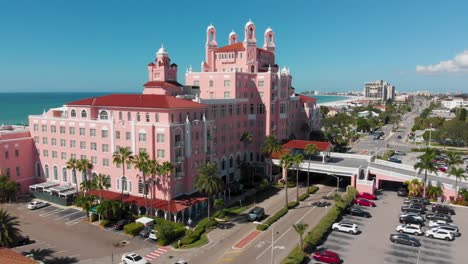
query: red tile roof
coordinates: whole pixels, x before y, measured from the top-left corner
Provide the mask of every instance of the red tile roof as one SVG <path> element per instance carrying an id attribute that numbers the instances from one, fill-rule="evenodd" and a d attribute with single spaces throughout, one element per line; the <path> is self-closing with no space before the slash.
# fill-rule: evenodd
<path id="1" fill-rule="evenodd" d="M 112 107 L 121 107 L 144 108 L 160 108 L 165 109 L 188 108 L 202 108 L 206 107 L 206 105 L 187 100 L 181 99 L 171 96 L 164 95 L 144 94 L 111 94 L 106 96 L 88 98 L 72 102 L 67 103 L 66 105 L 71 106 L 89 106 Z"/>
<path id="2" fill-rule="evenodd" d="M 30 258 L 24 256 L 10 249 L 6 248 L 0 248 L 0 263 L 11 264 L 36 264 L 39 263 Z"/>
<path id="3" fill-rule="evenodd" d="M 218 52 L 236 51 L 243 51 L 245 50 L 244 46 L 242 42 L 238 42 L 236 43 L 222 47 L 221 47 L 215 50 Z"/>
<path id="4" fill-rule="evenodd" d="M 183 85 L 175 81 L 150 81 L 146 83 L 145 82 L 144 87 L 149 88 L 155 87 L 172 88 L 182 87 Z"/>
<path id="5" fill-rule="evenodd" d="M 307 145 L 312 144 L 316 146 L 319 151 L 327 151 L 331 148 L 332 144 L 329 142 L 314 141 L 298 140 L 292 140 L 283 145 L 283 148 L 290 149 L 305 149 Z"/>
<path id="6" fill-rule="evenodd" d="M 317 100 L 316 98 L 312 98 L 304 95 L 299 95 L 300 97 L 300 103 L 302 104 L 308 102 L 315 102 L 315 104 Z"/>

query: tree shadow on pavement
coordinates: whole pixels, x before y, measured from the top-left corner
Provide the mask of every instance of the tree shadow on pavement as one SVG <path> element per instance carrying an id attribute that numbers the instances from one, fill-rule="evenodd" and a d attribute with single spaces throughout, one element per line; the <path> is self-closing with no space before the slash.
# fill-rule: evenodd
<path id="1" fill-rule="evenodd" d="M 32 250 L 22 252 L 23 255 L 32 255 L 32 256 L 35 260 L 39 260 L 42 261 L 47 264 L 66 264 L 77 263 L 78 261 L 79 260 L 74 257 L 56 257 L 51 255 L 56 252 L 55 251 L 51 249 L 47 248 L 43 249 L 30 249 Z"/>

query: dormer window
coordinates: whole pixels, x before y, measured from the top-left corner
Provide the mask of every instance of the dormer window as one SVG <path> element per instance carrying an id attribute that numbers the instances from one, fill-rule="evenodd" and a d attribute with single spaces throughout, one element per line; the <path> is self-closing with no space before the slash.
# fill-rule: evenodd
<path id="1" fill-rule="evenodd" d="M 109 119 L 108 112 L 106 110 L 102 110 L 100 113 L 99 118 L 101 120 L 107 120 Z"/>

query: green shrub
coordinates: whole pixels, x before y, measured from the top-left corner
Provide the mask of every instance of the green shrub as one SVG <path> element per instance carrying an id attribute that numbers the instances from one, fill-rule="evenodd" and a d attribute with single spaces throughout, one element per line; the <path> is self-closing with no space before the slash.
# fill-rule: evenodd
<path id="1" fill-rule="evenodd" d="M 263 230 L 265 230 L 275 222 L 277 221 L 288 212 L 288 209 L 284 208 L 283 208 L 278 211 L 272 216 L 267 219 L 264 224 L 257 225 L 257 230 L 265 231 Z"/>
<path id="2" fill-rule="evenodd" d="M 111 223 L 111 221 L 110 220 L 104 219 L 105 220 L 101 220 L 100 225 L 103 227 L 108 227 Z"/>
<path id="3" fill-rule="evenodd" d="M 303 201 L 309 197 L 310 196 L 306 193 L 303 193 L 303 194 L 299 196 L 299 200 L 302 201 Z"/>
<path id="4" fill-rule="evenodd" d="M 164 246 L 169 244 L 175 240 L 176 239 L 184 235 L 185 233 L 185 227 L 177 223 L 166 221 L 168 222 L 161 222 L 161 224 L 156 226 L 156 230 L 158 233 L 158 244 L 162 245 Z"/>
<path id="5" fill-rule="evenodd" d="M 205 218 L 201 220 L 196 227 L 196 228 L 200 228 L 208 230 L 215 226 L 217 226 L 217 221 L 213 219 L 209 220 L 208 218 Z"/>
<path id="6" fill-rule="evenodd" d="M 257 230 L 264 231 L 268 228 L 268 226 L 263 224 L 258 224 L 256 227 Z"/>
<path id="7" fill-rule="evenodd" d="M 124 232 L 127 234 L 134 236 L 138 234 L 144 227 L 145 226 L 141 223 L 131 222 L 133 223 L 128 224 L 124 226 Z"/>
<path id="8" fill-rule="evenodd" d="M 309 189 L 309 193 L 312 194 L 316 193 L 319 189 L 319 187 L 314 185 L 315 186 L 310 186 Z"/>
<path id="9" fill-rule="evenodd" d="M 219 210 L 221 211 L 217 211 L 215 214 L 214 213 L 212 217 L 214 218 L 223 219 L 226 217 L 226 213 L 225 210 Z"/>
<path id="10" fill-rule="evenodd" d="M 304 259 L 306 256 L 304 252 L 298 247 L 297 247 L 293 249 L 293 250 L 288 256 L 286 259 L 281 262 L 281 264 L 299 264 L 303 263 Z"/>
<path id="11" fill-rule="evenodd" d="M 294 208 L 299 205 L 299 202 L 295 201 L 291 201 L 293 202 L 289 202 L 288 205 L 288 209 L 290 209 Z"/>

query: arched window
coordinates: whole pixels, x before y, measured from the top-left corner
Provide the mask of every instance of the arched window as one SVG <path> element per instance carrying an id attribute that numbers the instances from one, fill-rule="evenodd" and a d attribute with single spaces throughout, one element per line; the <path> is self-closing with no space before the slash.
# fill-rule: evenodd
<path id="1" fill-rule="evenodd" d="M 77 183 L 76 172 L 75 170 L 72 170 L 72 183 L 75 184 Z"/>
<path id="2" fill-rule="evenodd" d="M 150 114 L 148 113 L 147 112 L 145 116 L 146 122 L 150 122 Z"/>
<path id="3" fill-rule="evenodd" d="M 226 161 L 223 157 L 221 165 L 221 169 L 224 171 L 226 168 Z"/>
<path id="4" fill-rule="evenodd" d="M 127 179 L 124 175 L 121 179 L 121 187 L 123 191 L 127 191 Z"/>
<path id="5" fill-rule="evenodd" d="M 74 109 L 72 109 L 70 114 L 72 118 L 75 118 L 76 116 L 76 110 Z"/>
<path id="6" fill-rule="evenodd" d="M 107 120 L 109 119 L 108 112 L 104 110 L 102 111 L 101 111 L 99 116 L 100 120 Z"/>
<path id="7" fill-rule="evenodd" d="M 234 163 L 233 165 L 234 161 L 233 163 L 233 157 L 230 157 L 229 160 L 229 168 L 233 168 L 233 167 Z"/>
<path id="8" fill-rule="evenodd" d="M 93 181 L 96 177 L 97 179 L 97 175 L 98 176 L 96 172 L 93 172 L 92 175 L 92 179 Z"/>
<path id="9" fill-rule="evenodd" d="M 49 167 L 50 166 L 46 165 L 44 167 L 44 173 L 47 180 L 49 177 Z"/>
<path id="10" fill-rule="evenodd" d="M 253 37 L 253 29 L 254 28 L 250 27 L 248 33 L 249 40 L 250 39 L 254 38 Z"/>
<path id="11" fill-rule="evenodd" d="M 82 171 L 81 175 L 82 179 L 81 180 L 82 182 L 86 180 L 86 171 Z"/>
<path id="12" fill-rule="evenodd" d="M 66 167 L 63 167 L 62 170 L 62 180 L 63 182 L 67 182 L 68 181 L 67 176 L 67 171 Z"/>
<path id="13" fill-rule="evenodd" d="M 81 118 L 87 118 L 87 114 L 86 110 L 83 109 L 81 112 Z"/>
<path id="14" fill-rule="evenodd" d="M 53 169 L 53 179 L 56 181 L 58 181 L 58 170 L 57 166 L 54 166 Z"/>
<path id="15" fill-rule="evenodd" d="M 41 167 L 39 162 L 37 162 L 35 167 L 36 171 L 36 177 L 41 177 Z"/>
<path id="16" fill-rule="evenodd" d="M 142 179 L 139 179 L 138 184 L 138 193 L 141 194 L 143 193 L 144 185 Z"/>

